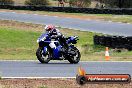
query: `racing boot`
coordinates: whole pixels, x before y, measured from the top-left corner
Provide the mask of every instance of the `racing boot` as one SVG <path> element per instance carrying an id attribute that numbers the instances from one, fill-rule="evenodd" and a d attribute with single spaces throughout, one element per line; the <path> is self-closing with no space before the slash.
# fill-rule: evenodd
<path id="1" fill-rule="evenodd" d="M 60 52 L 63 54 L 67 53 L 66 52 L 65 48 L 63 47 L 62 47 Z"/>

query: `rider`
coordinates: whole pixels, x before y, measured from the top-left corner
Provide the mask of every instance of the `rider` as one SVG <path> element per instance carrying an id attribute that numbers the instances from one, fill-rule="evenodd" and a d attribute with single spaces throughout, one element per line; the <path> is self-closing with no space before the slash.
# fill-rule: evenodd
<path id="1" fill-rule="evenodd" d="M 59 30 L 54 27 L 56 26 L 50 25 L 46 25 L 44 28 L 50 37 L 56 39 L 58 38 L 58 42 L 59 40 L 60 44 L 64 44 L 64 47 L 66 51 L 68 48 L 68 43 L 67 45 L 66 40 L 64 36 Z M 63 51 L 65 52 L 64 49 Z"/>

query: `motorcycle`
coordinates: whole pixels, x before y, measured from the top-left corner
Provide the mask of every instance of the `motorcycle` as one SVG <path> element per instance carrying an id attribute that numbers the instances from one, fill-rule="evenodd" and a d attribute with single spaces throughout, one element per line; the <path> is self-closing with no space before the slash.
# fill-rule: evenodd
<path id="1" fill-rule="evenodd" d="M 76 64 L 80 61 L 80 57 L 81 57 L 79 50 L 73 45 L 77 43 L 77 41 L 78 39 L 79 41 L 78 36 L 72 36 L 65 38 L 66 40 L 67 45 L 68 43 L 68 48 L 66 51 L 64 48 L 64 44 L 60 44 L 59 40 L 58 42 L 59 39 L 52 39 L 52 38 L 47 35 L 49 34 L 44 33 L 46 34 L 42 34 L 38 39 L 37 42 L 39 45 L 39 46 L 36 52 L 37 59 L 42 63 L 47 63 L 51 60 L 67 60 L 72 64 Z"/>

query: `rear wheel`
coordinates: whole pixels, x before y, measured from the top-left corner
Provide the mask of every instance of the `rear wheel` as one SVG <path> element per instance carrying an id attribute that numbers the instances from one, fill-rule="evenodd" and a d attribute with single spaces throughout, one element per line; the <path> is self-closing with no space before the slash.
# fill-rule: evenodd
<path id="1" fill-rule="evenodd" d="M 71 48 L 68 52 L 69 52 L 68 58 L 67 58 L 70 63 L 73 64 L 77 64 L 80 60 L 81 55 L 79 51 L 76 47 Z"/>
<path id="2" fill-rule="evenodd" d="M 49 56 L 50 58 L 50 54 L 48 48 L 46 53 L 43 53 L 43 49 L 39 47 L 36 52 L 37 59 L 42 63 L 48 63 L 50 60 Z"/>

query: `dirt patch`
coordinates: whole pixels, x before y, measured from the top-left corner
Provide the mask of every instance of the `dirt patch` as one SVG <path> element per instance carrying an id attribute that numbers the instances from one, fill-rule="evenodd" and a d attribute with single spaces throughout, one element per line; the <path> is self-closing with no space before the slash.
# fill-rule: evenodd
<path id="1" fill-rule="evenodd" d="M 44 25 L 38 24 L 27 23 L 15 21 L 9 20 L 0 20 L 0 25 L 1 29 L 3 27 L 11 28 L 12 30 L 13 28 L 19 30 L 29 31 L 40 32 L 44 32 L 45 30 L 44 29 Z M 60 28 L 60 27 L 57 29 L 64 29 L 59 31 L 63 32 L 62 33 L 67 35 L 68 33 L 69 35 L 69 31 L 71 34 L 71 32 L 75 34 L 78 34 L 74 31 L 70 30 L 66 28 Z"/>
<path id="2" fill-rule="evenodd" d="M 43 30 L 43 25 L 36 24 L 28 23 L 20 22 L 14 21 L 4 20 L 0 20 L 0 27 L 6 27 L 11 28 L 24 30 L 29 31 L 29 30 L 32 31 L 37 31 L 42 32 Z"/>
<path id="3" fill-rule="evenodd" d="M 1 79 L 0 82 L 0 88 L 132 88 L 132 83 L 128 84 L 86 84 L 82 86 L 78 85 L 75 80 L 76 79 Z"/>

